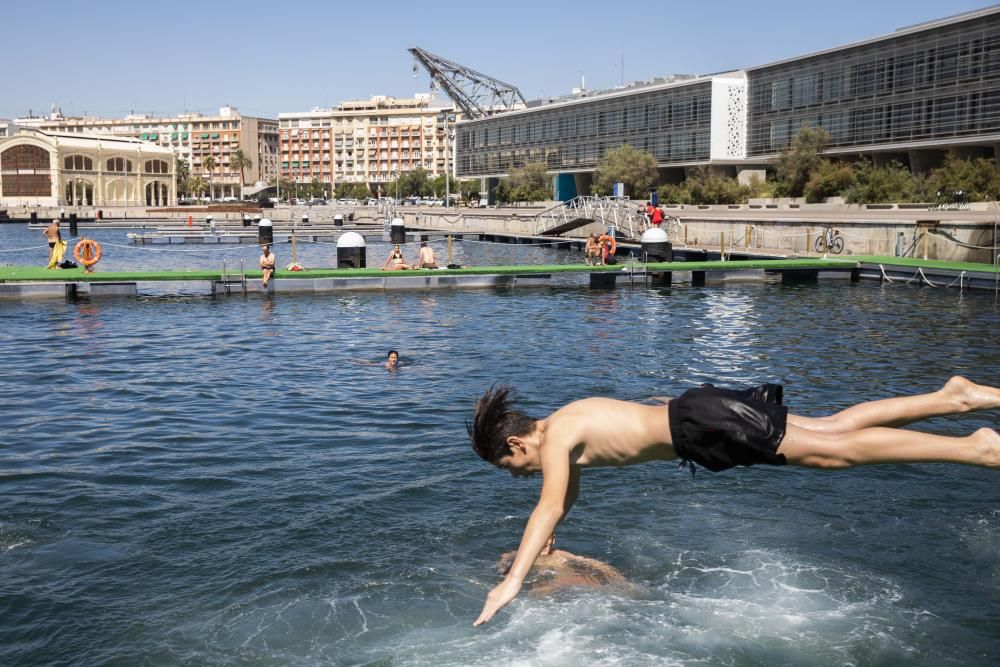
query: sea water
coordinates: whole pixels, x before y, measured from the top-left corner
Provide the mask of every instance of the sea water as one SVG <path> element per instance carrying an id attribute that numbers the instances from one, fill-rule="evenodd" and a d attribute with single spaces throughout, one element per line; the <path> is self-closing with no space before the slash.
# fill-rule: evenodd
<path id="1" fill-rule="evenodd" d="M 993 665 L 1000 650 L 1000 472 L 953 465 L 890 465 L 835 472 L 760 467 L 694 475 L 671 462 L 584 471 L 579 500 L 559 531 L 558 547 L 614 565 L 634 585 L 630 590 L 569 589 L 547 596 L 522 595 L 481 629 L 470 626 L 497 578 L 494 563 L 501 552 L 516 546 L 539 491 L 539 479 L 516 480 L 475 457 L 465 431 L 475 398 L 492 383 L 513 383 L 528 414 L 542 416 L 571 400 L 596 395 L 632 400 L 679 393 L 708 380 L 724 386 L 781 381 L 793 412 L 819 416 L 873 398 L 936 390 L 952 373 L 1000 384 L 1000 311 L 993 293 L 862 283 L 788 286 L 765 284 L 596 291 L 574 285 L 496 290 L 218 297 L 175 294 L 104 300 L 0 302 L 3 361 L 0 409 L 0 664 L 533 665 Z M 999 423 L 997 412 L 929 420 L 921 429 L 958 436 Z M 512 247 L 474 249 L 479 263 L 507 263 Z M 579 260 L 568 252 L 535 248 L 536 262 Z M 395 373 L 379 365 L 390 348 L 400 350 L 404 365 Z M 12 227 L 3 245 L 38 241 Z"/>

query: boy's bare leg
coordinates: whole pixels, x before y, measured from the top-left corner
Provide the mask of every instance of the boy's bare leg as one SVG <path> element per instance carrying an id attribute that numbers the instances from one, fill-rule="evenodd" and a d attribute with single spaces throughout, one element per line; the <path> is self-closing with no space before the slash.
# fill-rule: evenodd
<path id="1" fill-rule="evenodd" d="M 789 464 L 811 467 L 836 469 L 869 464 L 943 462 L 1000 468 L 1000 434 L 991 429 L 983 428 L 966 437 L 950 437 L 907 430 L 874 427 L 845 433 L 825 433 L 789 424 L 785 435 L 777 451 L 786 456 Z"/>
<path id="2" fill-rule="evenodd" d="M 989 409 L 1000 408 L 1000 389 L 976 384 L 960 376 L 954 376 L 941 389 L 931 393 L 872 401 L 859 404 L 827 417 L 813 418 L 789 414 L 788 423 L 801 428 L 831 434 L 844 433 L 877 426 L 897 427 L 931 417 Z"/>

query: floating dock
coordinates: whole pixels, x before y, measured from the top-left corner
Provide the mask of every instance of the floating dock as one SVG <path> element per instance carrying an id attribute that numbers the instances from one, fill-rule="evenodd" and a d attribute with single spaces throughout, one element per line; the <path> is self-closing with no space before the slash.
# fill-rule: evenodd
<path id="1" fill-rule="evenodd" d="M 853 257 L 849 259 L 802 258 L 648 263 L 631 262 L 599 268 L 580 264 L 521 266 L 487 266 L 431 270 L 387 271 L 376 269 L 312 269 L 300 272 L 278 270 L 266 290 L 261 287 L 261 271 L 227 272 L 204 270 L 141 271 L 84 273 L 82 269 L 49 270 L 39 267 L 0 267 L 0 298 L 62 298 L 139 295 L 142 283 L 202 283 L 209 294 L 284 293 L 313 293 L 355 291 L 387 291 L 425 289 L 470 289 L 548 286 L 556 275 L 577 275 L 593 288 L 610 289 L 617 286 L 672 285 L 674 274 L 685 274 L 685 283 L 693 286 L 741 281 L 776 281 L 787 282 L 876 279 L 891 283 L 920 284 L 938 287 L 1000 290 L 1000 272 L 996 266 L 889 257 Z"/>

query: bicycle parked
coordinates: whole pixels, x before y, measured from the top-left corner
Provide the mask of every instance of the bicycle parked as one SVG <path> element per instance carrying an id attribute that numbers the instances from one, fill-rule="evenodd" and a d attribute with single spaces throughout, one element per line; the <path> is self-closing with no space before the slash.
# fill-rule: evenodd
<path id="1" fill-rule="evenodd" d="M 823 254 L 831 253 L 836 254 L 840 254 L 844 248 L 844 242 L 839 231 L 830 227 L 826 227 L 821 235 L 816 239 L 815 246 L 816 252 Z"/>

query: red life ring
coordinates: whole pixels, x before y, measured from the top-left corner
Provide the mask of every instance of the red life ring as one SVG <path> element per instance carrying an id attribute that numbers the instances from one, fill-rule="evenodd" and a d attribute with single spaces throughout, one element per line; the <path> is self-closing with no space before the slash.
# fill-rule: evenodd
<path id="1" fill-rule="evenodd" d="M 89 269 L 101 259 L 102 251 L 100 244 L 95 241 L 88 239 L 81 239 L 76 245 L 74 249 L 74 256 L 80 264 Z"/>
<path id="2" fill-rule="evenodd" d="M 606 234 L 599 236 L 598 242 L 600 243 L 602 250 L 606 248 L 607 252 L 607 256 L 611 256 L 615 254 L 616 250 L 616 240 L 613 235 Z"/>

